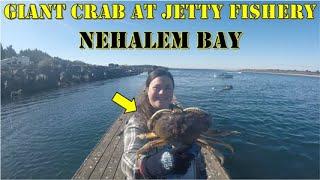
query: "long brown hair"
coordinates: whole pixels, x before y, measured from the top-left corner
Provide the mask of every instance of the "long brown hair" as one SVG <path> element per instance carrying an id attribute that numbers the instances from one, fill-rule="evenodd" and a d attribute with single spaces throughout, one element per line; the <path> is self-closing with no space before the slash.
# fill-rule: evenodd
<path id="1" fill-rule="evenodd" d="M 149 118 L 155 113 L 156 109 L 150 104 L 148 96 L 148 89 L 150 84 L 152 80 L 158 77 L 163 76 L 170 78 L 173 84 L 173 88 L 174 86 L 174 81 L 172 75 L 168 70 L 162 68 L 158 68 L 154 70 L 150 72 L 149 72 L 145 85 L 145 87 L 141 94 L 137 97 L 137 112 L 140 116 L 138 117 L 141 119 L 141 123 L 144 125 L 146 125 Z"/>

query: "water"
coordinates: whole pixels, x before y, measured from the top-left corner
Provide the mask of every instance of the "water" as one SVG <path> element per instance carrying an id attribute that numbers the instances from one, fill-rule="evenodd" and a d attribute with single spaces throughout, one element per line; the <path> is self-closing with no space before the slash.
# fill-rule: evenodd
<path id="1" fill-rule="evenodd" d="M 319 167 L 320 91 L 320 78 L 250 73 L 234 74 L 234 79 L 220 79 L 214 78 L 215 70 L 172 70 L 176 83 L 175 93 L 179 101 L 186 107 L 195 106 L 200 107 L 210 112 L 214 118 L 214 127 L 219 129 L 236 130 L 242 133 L 238 135 L 222 139 L 236 149 L 234 155 L 220 147 L 226 159 L 225 167 L 232 178 L 319 178 Z M 120 114 L 121 109 L 110 100 L 115 92 L 120 92 L 128 97 L 133 97 L 142 87 L 147 75 L 136 76 L 79 85 L 67 88 L 49 91 L 20 99 L 13 102 L 3 102 L 1 112 L 1 178 L 71 178 L 74 173 L 102 136 Z M 233 85 L 233 90 L 222 90 L 225 85 Z"/>

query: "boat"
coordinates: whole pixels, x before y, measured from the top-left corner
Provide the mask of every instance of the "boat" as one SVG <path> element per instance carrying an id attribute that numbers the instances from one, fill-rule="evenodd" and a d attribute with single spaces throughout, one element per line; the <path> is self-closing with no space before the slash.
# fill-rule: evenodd
<path id="1" fill-rule="evenodd" d="M 232 90 L 233 88 L 233 86 L 231 85 L 225 85 L 223 89 L 224 90 Z"/>
<path id="2" fill-rule="evenodd" d="M 224 78 L 222 79 L 229 78 L 233 78 L 233 75 L 228 73 L 222 73 L 220 74 L 214 74 L 214 78 Z"/>

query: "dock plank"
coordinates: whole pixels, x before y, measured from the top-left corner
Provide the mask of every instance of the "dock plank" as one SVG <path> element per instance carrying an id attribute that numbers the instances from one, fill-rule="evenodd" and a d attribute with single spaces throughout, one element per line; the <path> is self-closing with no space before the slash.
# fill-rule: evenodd
<path id="1" fill-rule="evenodd" d="M 119 118 L 118 118 L 111 127 L 108 132 L 108 133 L 105 134 L 101 140 L 93 150 L 88 156 L 85 160 L 84 162 L 78 170 L 73 177 L 73 179 L 89 179 L 90 176 L 95 168 L 96 165 L 104 153 L 111 141 L 113 136 L 118 133 L 118 132 L 121 128 L 122 122 L 123 124 L 123 119 Z"/>
<path id="2" fill-rule="evenodd" d="M 123 152 L 123 144 L 124 144 L 123 140 L 123 136 L 121 136 L 120 141 L 116 149 L 115 149 L 114 153 L 109 162 L 102 177 L 102 179 L 116 179 L 115 176 L 118 170 L 118 173 L 122 173 L 121 168 L 121 159 Z"/>
<path id="3" fill-rule="evenodd" d="M 115 151 L 120 141 L 120 136 L 117 135 L 117 133 L 115 133 L 114 136 L 113 136 L 109 146 L 106 148 L 105 152 L 100 159 L 98 163 L 97 163 L 95 168 L 90 177 L 90 179 L 101 179 L 102 176 L 105 170 L 107 169 L 108 165 L 115 155 Z M 122 125 L 124 125 L 123 122 Z"/>
<path id="4" fill-rule="evenodd" d="M 203 148 L 202 147 L 201 151 L 203 155 L 205 158 L 206 171 L 207 175 L 207 179 L 230 179 L 229 175 L 227 173 L 224 169 L 215 155 L 207 149 Z"/>
<path id="5" fill-rule="evenodd" d="M 122 172 L 121 167 L 121 157 L 120 160 L 118 164 L 116 172 L 113 178 L 114 179 L 126 179 L 126 177 L 124 173 Z"/>

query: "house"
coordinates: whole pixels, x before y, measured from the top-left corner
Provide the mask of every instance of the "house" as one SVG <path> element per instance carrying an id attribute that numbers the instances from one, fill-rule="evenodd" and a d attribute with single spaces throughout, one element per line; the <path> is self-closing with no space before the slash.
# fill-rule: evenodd
<path id="1" fill-rule="evenodd" d="M 21 56 L 19 57 L 14 57 L 8 58 L 1 60 L 1 65 L 30 65 L 31 63 L 30 58 L 25 56 Z"/>

